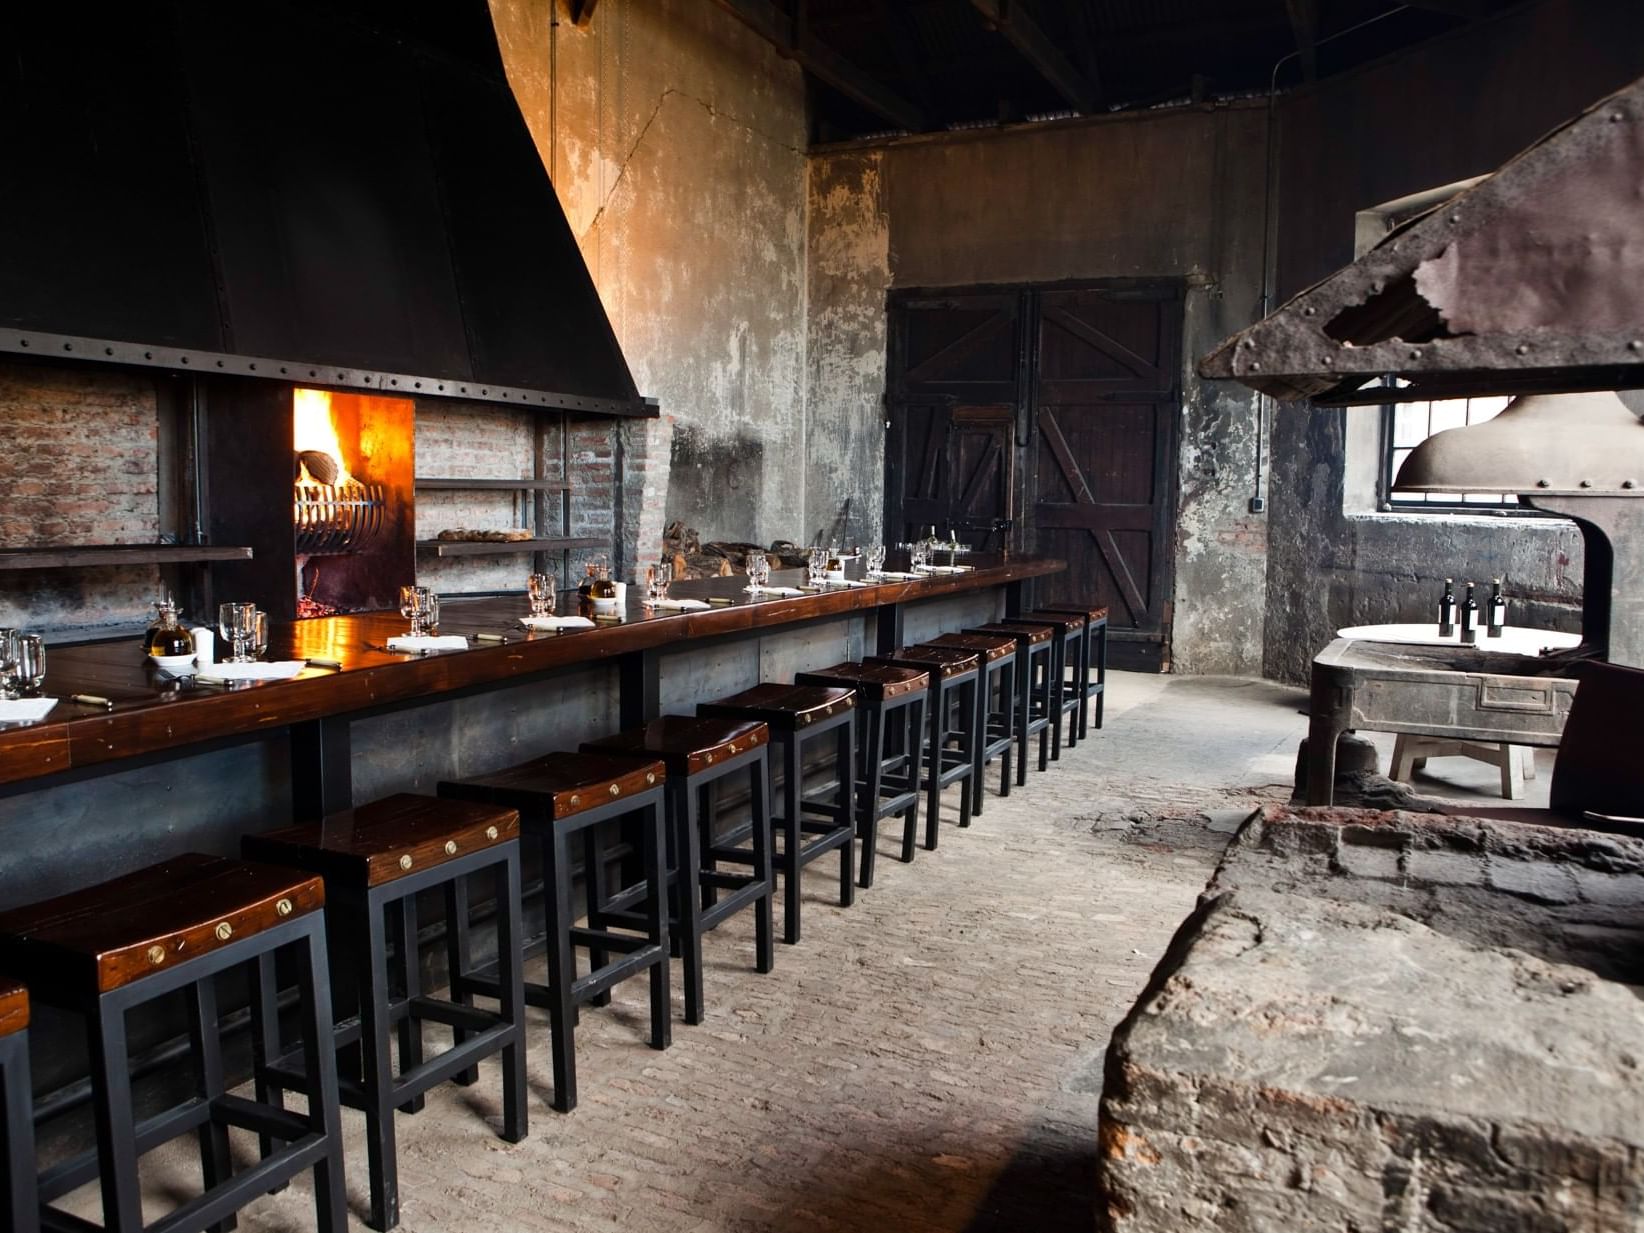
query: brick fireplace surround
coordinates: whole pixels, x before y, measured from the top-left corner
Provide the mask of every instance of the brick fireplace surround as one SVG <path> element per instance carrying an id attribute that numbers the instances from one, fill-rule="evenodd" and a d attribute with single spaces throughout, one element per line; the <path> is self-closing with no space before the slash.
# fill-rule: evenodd
<path id="1" fill-rule="evenodd" d="M 1432 815 L 1340 809 L 1267 809 L 1247 822 L 1109 1048 L 1101 1127 L 1102 1227 L 1111 1233 L 1309 1233 L 1635 1233 L 1644 1228 L 1644 841 L 1581 831 Z"/>

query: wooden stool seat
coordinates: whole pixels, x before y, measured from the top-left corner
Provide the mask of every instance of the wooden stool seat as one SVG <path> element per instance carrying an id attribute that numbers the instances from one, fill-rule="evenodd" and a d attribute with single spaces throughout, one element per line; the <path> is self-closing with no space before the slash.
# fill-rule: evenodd
<path id="1" fill-rule="evenodd" d="M 24 985 L 0 983 L 0 1037 L 8 1036 L 26 1029 L 29 1024 L 29 1003 L 27 989 Z"/>
<path id="2" fill-rule="evenodd" d="M 1008 623 L 1035 623 L 1055 626 L 1070 631 L 1083 629 L 1087 618 L 1083 613 L 1061 612 L 1051 609 L 1042 609 L 1022 613 L 1019 617 L 1006 618 Z"/>
<path id="3" fill-rule="evenodd" d="M 1101 605 L 1082 605 L 1070 603 L 1044 605 L 1031 614 L 1024 614 L 1024 616 L 1032 616 L 1042 613 L 1066 613 L 1082 615 L 1088 622 L 1105 621 L 1109 615 L 1109 607 Z"/>
<path id="4" fill-rule="evenodd" d="M 1069 721 L 1065 742 L 1071 749 L 1081 736 L 1081 720 L 1089 694 L 1084 685 L 1089 620 L 1084 612 L 1059 612 L 1053 609 L 1043 609 L 1004 618 L 1000 625 L 1049 625 L 1057 630 L 1051 670 L 1055 678 L 1054 689 L 1057 720 L 1053 729 L 1052 758 L 1059 759 L 1063 739 L 1060 717 L 1067 714 Z M 1074 680 L 1068 680 L 1069 669 L 1074 673 Z"/>
<path id="5" fill-rule="evenodd" d="M 1002 635 L 951 633 L 946 633 L 931 639 L 922 645 L 931 647 L 952 648 L 976 652 L 985 656 L 987 662 L 992 663 L 1014 654 L 1016 647 L 1014 638 Z"/>
<path id="6" fill-rule="evenodd" d="M 1048 642 L 1055 636 L 1059 627 L 1048 623 L 1012 625 L 999 622 L 968 628 L 963 633 L 1010 635 L 1031 645 L 1037 645 Z"/>
<path id="7" fill-rule="evenodd" d="M 977 652 L 959 648 L 923 645 L 904 648 L 884 655 L 868 657 L 865 663 L 922 667 L 946 680 L 978 670 L 982 661 Z"/>
<path id="8" fill-rule="evenodd" d="M 853 688 L 822 685 L 786 685 L 778 683 L 764 683 L 729 697 L 698 705 L 698 715 L 726 718 L 743 718 L 756 717 L 774 728 L 793 731 L 855 707 L 855 692 Z"/>
<path id="9" fill-rule="evenodd" d="M 833 684 L 855 690 L 864 702 L 882 703 L 927 689 L 929 684 L 929 673 L 923 669 L 879 663 L 861 662 L 847 662 L 824 668 L 796 674 L 796 681 L 805 684 Z"/>
<path id="10" fill-rule="evenodd" d="M 702 716 L 664 715 L 638 728 L 583 743 L 583 752 L 629 756 L 648 755 L 661 760 L 669 774 L 681 776 L 694 775 L 769 741 L 769 728 L 763 721 L 752 720 L 742 721 Z"/>
<path id="11" fill-rule="evenodd" d="M 104 883 L 0 914 L 0 967 L 24 980 L 43 1001 L 49 993 L 73 1006 L 85 1003 L 88 995 L 113 991 L 167 968 L 174 960 L 194 958 L 324 906 L 323 884 L 318 877 L 295 870 L 201 854 L 185 854 Z"/>
<path id="12" fill-rule="evenodd" d="M 663 761 L 583 752 L 559 751 L 487 774 L 464 778 L 466 799 L 545 811 L 552 821 L 564 820 L 592 808 L 630 797 L 664 782 L 667 772 Z"/>
<path id="13" fill-rule="evenodd" d="M 0 1149 L 0 1226 L 12 1233 L 37 1233 L 39 1216 L 32 1100 L 27 1035 L 30 1006 L 26 987 L 0 981 Z"/>
<path id="14" fill-rule="evenodd" d="M 360 886 L 377 886 L 517 838 L 520 821 L 516 810 L 409 794 L 399 794 L 324 818 L 244 838 L 244 854 L 256 860 L 293 865 Z"/>

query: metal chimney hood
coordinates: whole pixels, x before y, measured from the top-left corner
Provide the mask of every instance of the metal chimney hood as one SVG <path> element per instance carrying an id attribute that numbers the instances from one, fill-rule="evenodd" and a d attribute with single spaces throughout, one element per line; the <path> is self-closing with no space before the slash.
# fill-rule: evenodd
<path id="1" fill-rule="evenodd" d="M 1644 388 L 1644 209 L 1639 194 L 1644 178 L 1644 79 L 1638 80 L 1549 134 L 1480 182 L 1392 233 L 1364 255 L 1225 342 L 1199 362 L 1201 377 L 1234 379 L 1280 400 L 1307 398 L 1320 405 L 1386 403 L 1390 396 L 1380 379 L 1403 376 L 1400 401 L 1505 394 Z"/>
<path id="2" fill-rule="evenodd" d="M 626 415 L 655 414 L 637 388 L 508 84 L 485 0 L 397 3 L 382 0 L 161 0 L 134 6 L 28 4 L 9 14 L 0 74 L 4 184 L 0 189 L 0 354 L 236 375 L 395 393 Z"/>

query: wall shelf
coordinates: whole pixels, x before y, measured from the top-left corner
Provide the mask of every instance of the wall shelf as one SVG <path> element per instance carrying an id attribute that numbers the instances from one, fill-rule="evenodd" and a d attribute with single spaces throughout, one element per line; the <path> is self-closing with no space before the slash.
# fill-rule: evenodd
<path id="1" fill-rule="evenodd" d="M 123 545 L 72 546 L 17 549 L 0 549 L 0 571 L 9 571 L 72 567 L 194 563 L 252 559 L 253 548 L 242 546 L 156 544 Z"/>
<path id="2" fill-rule="evenodd" d="M 495 555 L 515 553 L 529 553 L 567 549 L 604 547 L 607 541 L 601 537 L 551 537 L 502 542 L 494 541 L 459 541 L 433 540 L 419 541 L 416 547 L 442 557 L 477 555 Z"/>
<path id="3" fill-rule="evenodd" d="M 552 492 L 566 492 L 572 490 L 570 485 L 557 480 L 525 479 L 514 480 L 510 479 L 444 478 L 417 477 L 414 482 L 416 489 L 435 490 L 522 490 Z"/>

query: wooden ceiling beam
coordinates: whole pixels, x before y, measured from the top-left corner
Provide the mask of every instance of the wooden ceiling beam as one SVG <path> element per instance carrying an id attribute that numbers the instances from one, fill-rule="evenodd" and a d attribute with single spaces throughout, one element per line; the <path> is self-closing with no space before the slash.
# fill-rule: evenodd
<path id="1" fill-rule="evenodd" d="M 1290 23 L 1295 39 L 1305 79 L 1312 82 L 1317 76 L 1318 0 L 1285 0 Z"/>
<path id="2" fill-rule="evenodd" d="M 783 56 L 793 60 L 813 76 L 898 127 L 916 132 L 924 130 L 925 120 L 923 110 L 875 78 L 855 67 L 836 51 L 815 39 L 805 21 L 802 1 L 791 16 L 769 0 L 715 0 L 718 5 L 776 47 Z"/>
<path id="3" fill-rule="evenodd" d="M 1057 91 L 1078 112 L 1086 115 L 1096 109 L 1099 96 L 1098 86 L 1076 68 L 1017 0 L 972 0 L 973 5 Z"/>

